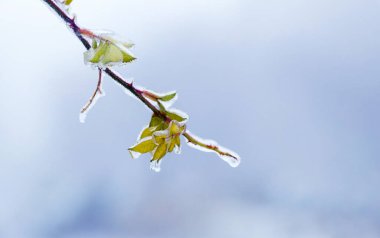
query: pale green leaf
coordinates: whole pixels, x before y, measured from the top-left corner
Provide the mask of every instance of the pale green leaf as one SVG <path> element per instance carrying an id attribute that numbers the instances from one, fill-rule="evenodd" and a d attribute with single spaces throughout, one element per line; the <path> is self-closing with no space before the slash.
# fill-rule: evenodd
<path id="1" fill-rule="evenodd" d="M 123 54 L 121 50 L 119 48 L 112 44 L 108 44 L 108 46 L 107 50 L 104 54 L 102 59 L 101 60 L 102 64 L 107 65 L 105 64 L 121 62 L 123 61 Z"/>
<path id="2" fill-rule="evenodd" d="M 114 42 L 107 40 L 101 40 L 99 45 L 96 40 L 93 40 L 91 49 L 85 52 L 85 60 L 91 63 L 96 64 L 102 66 L 109 66 L 116 65 L 120 63 L 127 63 L 132 61 L 136 59 L 129 51 L 124 45 L 118 42 Z"/>
<path id="3" fill-rule="evenodd" d="M 147 127 L 141 132 L 140 139 L 141 139 L 151 136 L 152 136 L 153 132 L 158 128 L 156 127 Z"/>
<path id="4" fill-rule="evenodd" d="M 168 150 L 170 152 L 172 152 L 174 149 L 176 145 L 176 143 L 174 139 L 173 138 L 170 142 L 170 144 Z"/>
<path id="5" fill-rule="evenodd" d="M 162 118 L 155 115 L 153 115 L 150 122 L 149 127 L 157 127 L 163 123 L 164 122 Z"/>
<path id="6" fill-rule="evenodd" d="M 176 92 L 160 97 L 159 100 L 166 102 L 171 100 L 176 97 Z"/>
<path id="7" fill-rule="evenodd" d="M 121 51 L 123 55 L 123 61 L 121 62 L 125 63 L 128 63 L 136 59 L 134 56 L 124 51 Z"/>
<path id="8" fill-rule="evenodd" d="M 161 112 L 166 112 L 166 109 L 163 104 L 159 101 L 157 101 L 157 103 L 159 107 Z"/>
<path id="9" fill-rule="evenodd" d="M 153 156 L 151 160 L 152 161 L 160 160 L 161 159 L 165 156 L 167 152 L 168 146 L 166 143 L 163 143 L 159 145 L 155 151 Z"/>
<path id="10" fill-rule="evenodd" d="M 102 42 L 100 42 L 99 46 L 95 50 L 93 55 L 91 59 L 89 59 L 89 62 L 94 63 L 99 63 L 103 55 L 104 55 L 108 48 L 108 44 L 106 44 Z M 85 53 L 88 54 L 90 54 L 91 51 L 89 51 Z"/>
<path id="11" fill-rule="evenodd" d="M 98 45 L 97 41 L 94 39 L 92 41 L 92 47 L 93 49 L 97 49 Z"/>
<path id="12" fill-rule="evenodd" d="M 175 120 L 179 122 L 181 122 L 186 120 L 188 119 L 176 112 L 166 111 L 166 114 L 170 119 Z"/>
<path id="13" fill-rule="evenodd" d="M 124 63 L 128 63 L 136 59 L 133 55 L 129 50 L 128 48 L 132 47 L 132 45 L 129 45 L 129 47 L 125 46 L 129 44 L 127 43 L 122 43 L 122 42 L 115 40 L 110 41 L 119 49 L 123 56 L 123 58 L 122 62 Z"/>
<path id="14" fill-rule="evenodd" d="M 182 129 L 178 122 L 176 121 L 171 121 L 170 125 L 169 126 L 169 130 L 171 135 L 175 135 L 178 134 L 182 132 L 181 129 Z"/>
<path id="15" fill-rule="evenodd" d="M 178 136 L 173 139 L 177 147 L 180 147 L 181 145 L 180 137 Z"/>
<path id="16" fill-rule="evenodd" d="M 153 141 L 157 144 L 161 144 L 166 142 L 166 141 L 169 137 L 169 132 L 166 130 L 160 130 L 162 131 L 157 131 L 153 133 Z"/>
<path id="17" fill-rule="evenodd" d="M 128 149 L 131 151 L 137 152 L 142 154 L 147 153 L 153 151 L 156 147 L 157 145 L 154 143 L 153 138 L 148 138 L 150 139 L 143 140 L 141 141 L 133 147 Z"/>

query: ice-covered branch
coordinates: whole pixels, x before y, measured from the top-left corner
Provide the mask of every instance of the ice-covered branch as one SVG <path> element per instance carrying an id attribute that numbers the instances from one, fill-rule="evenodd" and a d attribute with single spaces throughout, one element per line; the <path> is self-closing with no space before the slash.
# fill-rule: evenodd
<path id="1" fill-rule="evenodd" d="M 101 88 L 102 76 L 104 72 L 138 99 L 150 109 L 153 113 L 150 122 L 142 131 L 139 136 L 137 144 L 128 149 L 133 157 L 137 157 L 142 154 L 148 153 L 152 153 L 151 164 L 151 168 L 156 171 L 160 171 L 160 163 L 162 159 L 166 154 L 171 152 L 180 153 L 181 142 L 180 137 L 183 136 L 188 140 L 188 146 L 208 152 L 215 152 L 225 161 L 233 167 L 237 167 L 240 162 L 240 157 L 235 153 L 218 145 L 213 141 L 205 141 L 196 136 L 191 134 L 186 127 L 188 117 L 185 113 L 170 108 L 177 98 L 176 92 L 164 93 L 158 93 L 138 87 L 134 86 L 133 82 L 127 82 L 121 75 L 111 68 L 111 66 L 129 63 L 136 59 L 129 49 L 133 47 L 133 43 L 120 41 L 108 32 L 97 32 L 82 28 L 76 23 L 76 17 L 70 15 L 69 9 L 72 0 L 43 0 L 66 24 L 73 32 L 82 43 L 87 50 L 84 54 L 86 63 L 93 65 L 98 69 L 99 73 L 98 83 L 95 91 L 81 111 L 81 121 L 84 119 L 88 111 L 94 104 L 99 97 L 104 94 Z"/>
<path id="2" fill-rule="evenodd" d="M 183 135 L 188 141 L 188 145 L 196 149 L 207 152 L 214 152 L 219 155 L 220 159 L 221 158 L 228 163 L 233 167 L 237 167 L 240 163 L 240 156 L 235 153 L 229 150 L 218 145 L 215 141 L 202 139 L 197 136 L 193 135 L 190 131 L 187 130 Z"/>

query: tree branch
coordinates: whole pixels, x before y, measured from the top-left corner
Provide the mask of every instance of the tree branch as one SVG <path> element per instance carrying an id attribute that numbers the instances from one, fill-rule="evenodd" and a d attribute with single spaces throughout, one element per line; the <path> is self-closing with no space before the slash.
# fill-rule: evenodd
<path id="1" fill-rule="evenodd" d="M 109 67 L 103 68 L 98 67 L 99 71 L 103 71 L 109 76 L 116 82 L 129 91 L 135 96 L 153 112 L 153 114 L 159 117 L 164 121 L 168 123 L 172 121 L 165 110 L 161 110 L 149 101 L 145 96 L 150 96 L 148 95 L 144 95 L 145 90 L 141 90 L 135 87 L 132 82 L 127 82 L 117 71 L 113 70 Z M 88 41 L 84 36 L 88 36 L 92 32 L 78 26 L 75 21 L 75 17 L 72 17 L 58 5 L 56 1 L 52 0 L 43 0 L 68 26 L 82 43 L 84 47 L 88 50 L 91 48 L 91 44 Z M 188 141 L 188 143 L 194 146 L 203 148 L 209 151 L 213 151 L 217 153 L 222 159 L 227 161 L 231 166 L 235 167 L 240 163 L 240 158 L 236 155 L 223 149 L 215 143 L 206 143 L 201 139 L 193 135 L 186 129 L 182 134 Z M 229 159 L 224 158 L 228 157 Z"/>

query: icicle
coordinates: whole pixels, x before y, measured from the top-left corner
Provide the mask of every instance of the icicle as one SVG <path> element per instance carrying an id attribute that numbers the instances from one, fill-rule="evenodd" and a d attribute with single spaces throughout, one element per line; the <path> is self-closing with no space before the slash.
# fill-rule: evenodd
<path id="1" fill-rule="evenodd" d="M 159 161 L 151 161 L 150 164 L 150 169 L 157 173 L 161 171 L 161 160 Z"/>
<path id="2" fill-rule="evenodd" d="M 179 155 L 180 153 L 181 155 L 181 147 L 179 146 L 175 146 L 174 151 L 174 153 Z"/>

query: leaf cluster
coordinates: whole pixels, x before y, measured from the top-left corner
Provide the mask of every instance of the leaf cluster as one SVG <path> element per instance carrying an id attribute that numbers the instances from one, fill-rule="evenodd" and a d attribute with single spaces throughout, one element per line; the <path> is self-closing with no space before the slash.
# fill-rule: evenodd
<path id="1" fill-rule="evenodd" d="M 150 153 L 152 156 L 150 162 L 158 164 L 165 155 L 172 152 L 179 154 L 181 150 L 181 141 L 180 136 L 186 131 L 186 122 L 188 117 L 176 111 L 166 109 L 160 101 L 169 101 L 174 99 L 176 95 L 175 92 L 157 97 L 148 97 L 151 99 L 154 98 L 160 106 L 162 114 L 167 116 L 167 118 L 163 118 L 162 116 L 153 114 L 148 125 L 144 127 L 139 136 L 137 144 L 133 146 L 129 149 L 133 158 L 137 158 L 142 154 Z M 154 94 L 150 93 L 151 96 Z"/>

